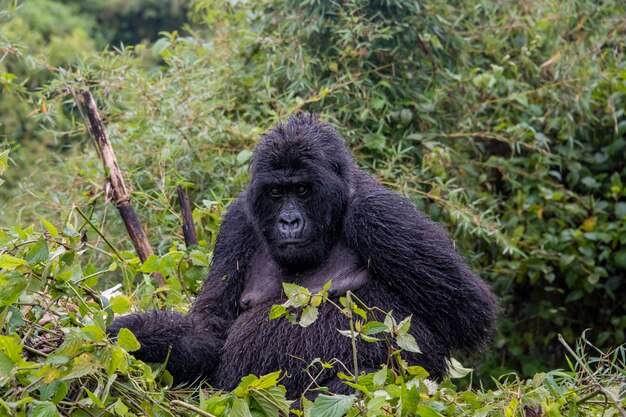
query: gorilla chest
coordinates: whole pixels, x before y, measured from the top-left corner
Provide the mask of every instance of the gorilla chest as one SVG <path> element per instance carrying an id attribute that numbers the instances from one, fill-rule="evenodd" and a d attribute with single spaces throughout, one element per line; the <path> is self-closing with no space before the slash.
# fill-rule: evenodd
<path id="1" fill-rule="evenodd" d="M 365 285 L 369 280 L 369 273 L 366 267 L 361 264 L 355 253 L 344 245 L 337 244 L 330 252 L 326 260 L 317 267 L 295 273 L 289 273 L 280 268 L 272 259 L 267 250 L 261 249 L 252 257 L 246 277 L 246 283 L 243 291 L 239 299 L 239 308 L 241 312 L 270 301 L 279 301 L 283 296 L 282 284 L 286 282 L 294 283 L 307 288 L 312 292 L 319 292 L 328 281 L 333 280 L 328 293 L 332 299 L 343 295 L 348 291 L 355 291 Z"/>

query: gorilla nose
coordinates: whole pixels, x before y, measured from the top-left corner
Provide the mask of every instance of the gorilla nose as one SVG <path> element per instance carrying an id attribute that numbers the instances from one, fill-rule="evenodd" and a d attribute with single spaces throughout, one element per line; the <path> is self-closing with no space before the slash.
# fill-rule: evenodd
<path id="1" fill-rule="evenodd" d="M 294 214 L 291 213 L 280 216 L 279 221 L 278 227 L 282 234 L 286 237 L 293 237 L 302 231 L 304 222 L 303 222 L 301 217 Z"/>
<path id="2" fill-rule="evenodd" d="M 249 308 L 251 301 L 251 299 L 247 298 L 240 300 L 240 307 L 242 310 L 246 310 Z"/>

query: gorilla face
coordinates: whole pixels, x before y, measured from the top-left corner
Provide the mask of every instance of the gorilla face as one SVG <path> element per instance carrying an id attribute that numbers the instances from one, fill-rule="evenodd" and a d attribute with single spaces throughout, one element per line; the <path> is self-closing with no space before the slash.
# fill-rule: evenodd
<path id="1" fill-rule="evenodd" d="M 265 243 L 272 258 L 279 266 L 292 273 L 303 271 L 322 263 L 341 234 L 341 229 L 351 187 L 350 168 L 354 162 L 347 147 L 332 128 L 318 122 L 313 125 L 308 115 L 302 115 L 285 125 L 279 125 L 267 134 L 256 148 L 251 167 L 251 179 L 246 192 L 247 210 L 256 232 Z"/>
<path id="2" fill-rule="evenodd" d="M 267 245 L 270 254 L 276 263 L 289 272 L 300 272 L 311 268 L 325 259 L 339 234 L 346 205 L 346 194 L 343 185 L 337 176 L 323 178 L 314 169 L 294 171 L 281 169 L 257 174 L 253 179 L 249 191 L 250 211 L 256 230 Z"/>

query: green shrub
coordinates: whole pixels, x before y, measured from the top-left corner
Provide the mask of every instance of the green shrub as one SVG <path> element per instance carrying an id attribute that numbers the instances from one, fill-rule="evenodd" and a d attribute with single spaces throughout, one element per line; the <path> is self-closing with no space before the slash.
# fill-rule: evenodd
<path id="1" fill-rule="evenodd" d="M 448 225 L 461 252 L 502 297 L 501 331 L 491 352 L 478 368 L 481 376 L 515 368 L 527 376 L 545 368 L 564 366 L 557 332 L 573 341 L 585 328 L 598 347 L 608 348 L 623 342 L 626 325 L 625 273 L 626 267 L 626 138 L 626 66 L 624 56 L 626 6 L 617 1 L 453 2 L 353 1 L 291 1 L 233 2 L 222 0 L 197 0 L 192 5 L 194 21 L 204 27 L 185 37 L 176 32 L 164 35 L 151 49 L 161 64 L 147 67 L 143 47 L 106 52 L 61 72 L 34 98 L 46 102 L 50 116 L 37 115 L 45 131 L 58 135 L 76 133 L 50 123 L 58 112 L 73 105 L 67 89 L 91 88 L 99 101 L 135 202 L 160 255 L 180 241 L 180 222 L 174 194 L 177 183 L 185 184 L 198 207 L 196 215 L 204 249 L 208 253 L 224 207 L 246 182 L 248 158 L 259 133 L 295 110 L 315 111 L 339 129 L 353 148 L 359 163 L 376 174 L 380 182 L 408 196 L 425 212 Z M 77 145 L 52 162 L 38 160 L 37 171 L 12 180 L 12 198 L 2 209 L 18 212 L 4 221 L 31 224 L 35 211 L 50 218 L 80 220 L 70 203 L 82 208 L 116 246 L 130 251 L 124 232 L 102 192 L 103 171 L 92 148 Z M 95 249 L 90 262 L 102 267 L 106 258 Z M 75 129 L 82 129 L 80 117 L 74 108 Z M 97 238 L 94 247 L 102 250 L 105 244 Z"/>

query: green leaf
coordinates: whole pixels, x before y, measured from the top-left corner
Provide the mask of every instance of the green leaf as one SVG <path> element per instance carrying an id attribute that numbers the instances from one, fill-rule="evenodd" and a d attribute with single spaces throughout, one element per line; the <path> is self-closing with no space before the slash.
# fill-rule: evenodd
<path id="1" fill-rule="evenodd" d="M 420 396 L 416 385 L 408 386 L 403 384 L 401 391 L 402 411 L 402 415 L 415 414 L 417 409 L 418 404 L 420 400 Z"/>
<path id="2" fill-rule="evenodd" d="M 615 206 L 615 214 L 617 218 L 617 219 L 622 220 L 626 217 L 626 203 L 624 202 L 617 202 Z"/>
<path id="3" fill-rule="evenodd" d="M 287 308 L 282 305 L 272 305 L 270 310 L 269 319 L 272 320 L 281 317 L 286 313 L 287 313 Z"/>
<path id="4" fill-rule="evenodd" d="M 453 358 L 448 359 L 448 366 L 449 376 L 452 378 L 462 378 L 466 376 L 474 370 L 471 368 L 465 368 L 460 362 Z"/>
<path id="5" fill-rule="evenodd" d="M 372 335 L 388 331 L 388 330 L 387 326 L 383 323 L 376 321 L 371 321 L 363 325 L 361 330 L 364 334 L 368 335 Z"/>
<path id="6" fill-rule="evenodd" d="M 209 266 L 209 262 L 207 258 L 207 255 L 202 252 L 198 250 L 192 250 L 190 254 L 189 255 L 189 259 L 192 264 L 196 266 Z"/>
<path id="7" fill-rule="evenodd" d="M 57 237 L 59 233 L 55 226 L 50 223 L 40 216 L 37 216 L 42 225 L 45 227 L 51 237 L 53 238 Z"/>
<path id="8" fill-rule="evenodd" d="M 422 404 L 421 404 L 417 406 L 417 414 L 421 417 L 442 417 L 442 415 L 438 412 L 432 408 L 426 405 Z"/>
<path id="9" fill-rule="evenodd" d="M 242 398 L 235 398 L 233 405 L 231 410 L 230 417 L 252 417 L 248 404 L 246 400 Z"/>
<path id="10" fill-rule="evenodd" d="M 376 337 L 370 336 L 368 336 L 364 334 L 360 334 L 360 336 L 363 341 L 371 343 L 380 341 L 381 339 Z"/>
<path id="11" fill-rule="evenodd" d="M 31 405 L 32 415 L 34 417 L 55 417 L 60 415 L 55 404 L 49 401 L 40 401 L 34 400 Z"/>
<path id="12" fill-rule="evenodd" d="M 399 347 L 406 351 L 417 353 L 422 353 L 415 339 L 412 335 L 408 333 L 404 333 L 399 335 L 396 339 L 396 341 Z"/>
<path id="13" fill-rule="evenodd" d="M 626 270 L 626 248 L 623 248 L 616 253 L 615 252 L 614 259 L 615 263 L 621 268 L 625 270 Z"/>
<path id="14" fill-rule="evenodd" d="M 141 266 L 139 269 L 140 272 L 149 273 L 159 271 L 161 265 L 161 261 L 159 257 L 155 255 L 150 255 L 146 260 Z"/>
<path id="15" fill-rule="evenodd" d="M 121 328 L 118 334 L 117 339 L 117 343 L 119 346 L 127 351 L 131 352 L 139 350 L 141 346 L 139 342 L 134 335 L 129 329 L 125 328 Z"/>
<path id="16" fill-rule="evenodd" d="M 128 312 L 132 306 L 132 301 L 129 296 L 123 295 L 119 295 L 111 298 L 110 301 L 110 305 L 113 312 L 117 314 L 124 314 Z"/>
<path id="17" fill-rule="evenodd" d="M 357 399 L 357 395 L 334 395 L 332 396 L 321 394 L 315 399 L 313 406 L 312 405 L 310 417 L 343 417 L 353 405 Z"/>
<path id="18" fill-rule="evenodd" d="M 250 388 L 263 389 L 269 388 L 277 385 L 280 375 L 281 371 L 277 371 L 263 376 L 258 379 L 254 380 L 249 386 Z"/>
<path id="19" fill-rule="evenodd" d="M 386 381 L 387 375 L 388 370 L 386 366 L 385 366 L 374 374 L 373 379 L 373 381 L 374 385 L 378 386 L 382 386 Z"/>
<path id="20" fill-rule="evenodd" d="M 273 386 L 261 391 L 254 390 L 251 394 L 251 396 L 258 405 L 257 409 L 260 408 L 260 410 L 266 417 L 278 417 L 281 413 L 288 416 L 291 402 L 286 400 L 285 392 L 285 388 L 281 386 Z"/>
<path id="21" fill-rule="evenodd" d="M 104 407 L 104 405 L 100 399 L 92 392 L 89 389 L 85 388 L 85 391 L 95 406 L 96 405 L 98 408 L 103 409 Z"/>
<path id="22" fill-rule="evenodd" d="M 5 151 L 0 152 L 0 174 L 1 176 L 8 167 L 8 161 L 9 149 L 3 150 Z M 2 73 L 5 74 L 7 73 Z"/>
<path id="23" fill-rule="evenodd" d="M 12 270 L 20 266 L 27 265 L 27 261 L 12 256 L 7 254 L 2 254 L 4 255 L 0 255 L 0 267 L 1 269 Z"/>
<path id="24" fill-rule="evenodd" d="M 80 235 L 74 228 L 74 227 L 68 224 L 66 224 L 62 231 L 62 234 L 67 237 L 72 238 L 79 237 Z"/>
<path id="25" fill-rule="evenodd" d="M 0 381 L 3 377 L 7 377 L 11 376 L 14 364 L 12 360 L 4 353 L 0 351 Z"/>
<path id="26" fill-rule="evenodd" d="M 125 416 L 128 414 L 129 410 L 127 406 L 123 403 L 121 399 L 118 399 L 116 403 L 113 406 L 114 413 L 119 416 Z"/>
<path id="27" fill-rule="evenodd" d="M 303 308 L 303 310 L 302 315 L 300 319 L 299 323 L 301 327 L 307 327 L 316 321 L 318 317 L 319 313 L 318 309 L 314 307 L 310 306 L 307 306 Z"/>
<path id="28" fill-rule="evenodd" d="M 96 359 L 92 354 L 88 353 L 83 353 L 72 360 L 72 365 L 70 371 L 62 376 L 61 380 L 65 380 L 76 379 L 84 376 L 93 374 L 99 369 L 99 365 Z"/>
<path id="29" fill-rule="evenodd" d="M 0 305 L 8 306 L 14 304 L 19 298 L 24 290 L 27 286 L 27 280 L 23 275 L 17 272 L 12 272 L 4 276 L 0 276 Z"/>
<path id="30" fill-rule="evenodd" d="M 239 165 L 244 165 L 251 158 L 252 154 L 253 153 L 249 150 L 245 149 L 238 153 L 236 160 Z"/>
<path id="31" fill-rule="evenodd" d="M 411 323 L 411 316 L 408 316 L 397 325 L 397 333 L 400 334 L 406 333 L 409 331 Z"/>
<path id="32" fill-rule="evenodd" d="M 25 255 L 25 259 L 31 266 L 43 261 L 47 260 L 49 253 L 48 246 L 47 242 L 43 239 L 39 239 L 30 249 Z"/>

